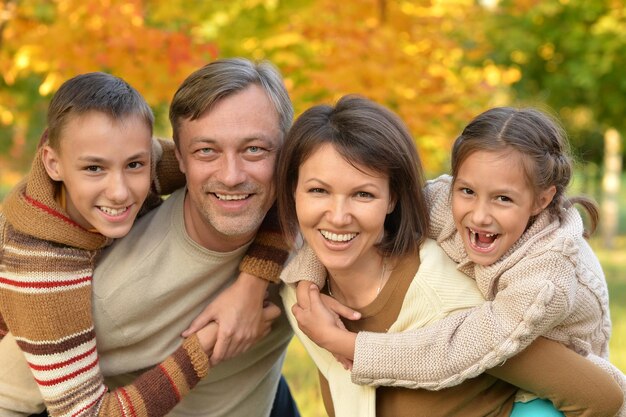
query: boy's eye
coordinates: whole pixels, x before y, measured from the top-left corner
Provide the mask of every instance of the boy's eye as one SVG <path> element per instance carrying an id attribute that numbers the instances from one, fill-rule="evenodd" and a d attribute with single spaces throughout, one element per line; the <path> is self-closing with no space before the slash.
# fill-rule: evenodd
<path id="1" fill-rule="evenodd" d="M 101 170 L 103 169 L 99 166 L 91 165 L 93 166 L 89 166 L 85 167 L 85 170 L 89 172 L 94 172 L 94 173 L 103 171 Z"/>

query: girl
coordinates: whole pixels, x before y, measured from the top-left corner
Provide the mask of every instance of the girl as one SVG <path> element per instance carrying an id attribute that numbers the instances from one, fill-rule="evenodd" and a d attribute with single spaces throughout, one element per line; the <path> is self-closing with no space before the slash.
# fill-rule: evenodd
<path id="1" fill-rule="evenodd" d="M 498 380 L 478 369 L 473 378 L 455 387 L 440 391 L 410 390 L 403 388 L 382 388 L 376 391 L 375 405 L 371 390 L 350 384 L 321 347 L 335 354 L 352 357 L 344 345 L 354 342 L 355 333 L 388 337 L 387 353 L 368 363 L 378 372 L 380 368 L 398 371 L 397 381 L 377 381 L 377 385 L 415 386 L 404 382 L 414 371 L 409 347 L 399 360 L 393 349 L 397 340 L 411 337 L 413 333 L 371 333 L 367 332 L 397 332 L 418 328 L 427 324 L 454 321 L 476 310 L 451 314 L 480 304 L 484 300 L 471 279 L 455 270 L 456 265 L 431 241 L 425 239 L 428 221 L 422 189 L 422 171 L 413 143 L 403 124 L 387 110 L 365 99 L 345 96 L 335 107 L 317 106 L 304 113 L 295 123 L 287 138 L 279 159 L 277 174 L 278 187 L 283 190 L 278 199 L 281 222 L 289 238 L 295 238 L 299 230 L 308 245 L 287 267 L 281 277 L 287 282 L 294 282 L 311 274 L 323 279 L 319 284 L 327 294 L 360 311 L 362 320 L 344 323 L 348 330 L 336 325 L 333 316 L 325 311 L 315 290 L 303 297 L 293 311 L 300 327 L 307 335 L 299 334 L 322 373 L 322 391 L 327 411 L 336 416 L 469 415 L 509 415 L 517 389 L 504 381 L 546 396 L 551 388 L 560 404 L 583 409 L 590 406 L 599 415 L 613 415 L 621 402 L 621 395 L 614 382 L 590 363 L 557 343 L 539 339 L 526 352 L 511 360 L 495 371 L 502 380 Z M 286 287 L 283 297 L 287 306 L 295 304 L 294 288 Z M 472 344 L 453 349 L 454 357 L 473 348 Z M 437 361 L 437 369 L 448 370 L 445 362 Z M 367 347 L 376 350 L 377 346 L 373 341 Z M 527 203 L 529 213 L 533 204 Z"/>

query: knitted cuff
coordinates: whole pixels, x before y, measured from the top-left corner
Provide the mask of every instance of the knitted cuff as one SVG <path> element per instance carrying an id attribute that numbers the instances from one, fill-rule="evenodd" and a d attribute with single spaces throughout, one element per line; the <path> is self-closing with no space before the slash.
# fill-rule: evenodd
<path id="1" fill-rule="evenodd" d="M 202 348 L 199 341 L 198 337 L 194 334 L 184 340 L 182 347 L 186 352 L 190 360 L 197 377 L 201 379 L 207 375 L 209 370 L 209 358 Z"/>

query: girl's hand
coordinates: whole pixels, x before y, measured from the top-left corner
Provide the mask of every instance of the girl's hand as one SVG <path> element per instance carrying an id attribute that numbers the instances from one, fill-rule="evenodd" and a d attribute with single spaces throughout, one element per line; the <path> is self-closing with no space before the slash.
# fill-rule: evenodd
<path id="1" fill-rule="evenodd" d="M 331 352 L 335 357 L 343 358 L 339 361 L 345 366 L 351 366 L 351 362 L 354 357 L 356 334 L 346 330 L 337 313 L 327 308 L 321 298 L 318 287 L 313 284 L 307 283 L 308 287 L 308 292 L 300 291 L 300 297 L 297 304 L 292 307 L 292 312 L 298 323 L 299 328 L 315 343 L 319 346 Z M 352 319 L 360 317 L 359 313 L 342 305 L 343 309 L 339 308 Z M 301 282 L 297 288 L 300 290 Z M 334 303 L 341 305 L 333 299 Z"/>

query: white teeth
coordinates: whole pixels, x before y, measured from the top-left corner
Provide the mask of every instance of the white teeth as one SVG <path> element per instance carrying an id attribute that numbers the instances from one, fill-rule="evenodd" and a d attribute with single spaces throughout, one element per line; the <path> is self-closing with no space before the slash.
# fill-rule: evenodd
<path id="1" fill-rule="evenodd" d="M 346 242 L 351 240 L 357 236 L 357 233 L 338 234 L 323 230 L 320 230 L 320 232 L 323 236 L 326 239 L 331 241 L 340 242 Z"/>
<path id="2" fill-rule="evenodd" d="M 237 195 L 223 194 L 214 193 L 218 198 L 218 199 L 227 201 L 234 200 L 242 200 L 248 198 L 250 194 L 241 195 Z"/>
<path id="3" fill-rule="evenodd" d="M 100 206 L 99 209 L 108 215 L 113 216 L 118 216 L 122 214 L 128 210 L 128 207 L 126 207 L 118 209 L 102 206 Z"/>
<path id="4" fill-rule="evenodd" d="M 469 228 L 470 231 L 472 235 L 472 238 L 475 239 L 475 235 L 479 234 L 480 233 L 473 230 L 474 229 Z M 483 235 L 486 236 L 484 237 L 490 238 L 497 235 L 497 233 L 488 233 Z"/>

